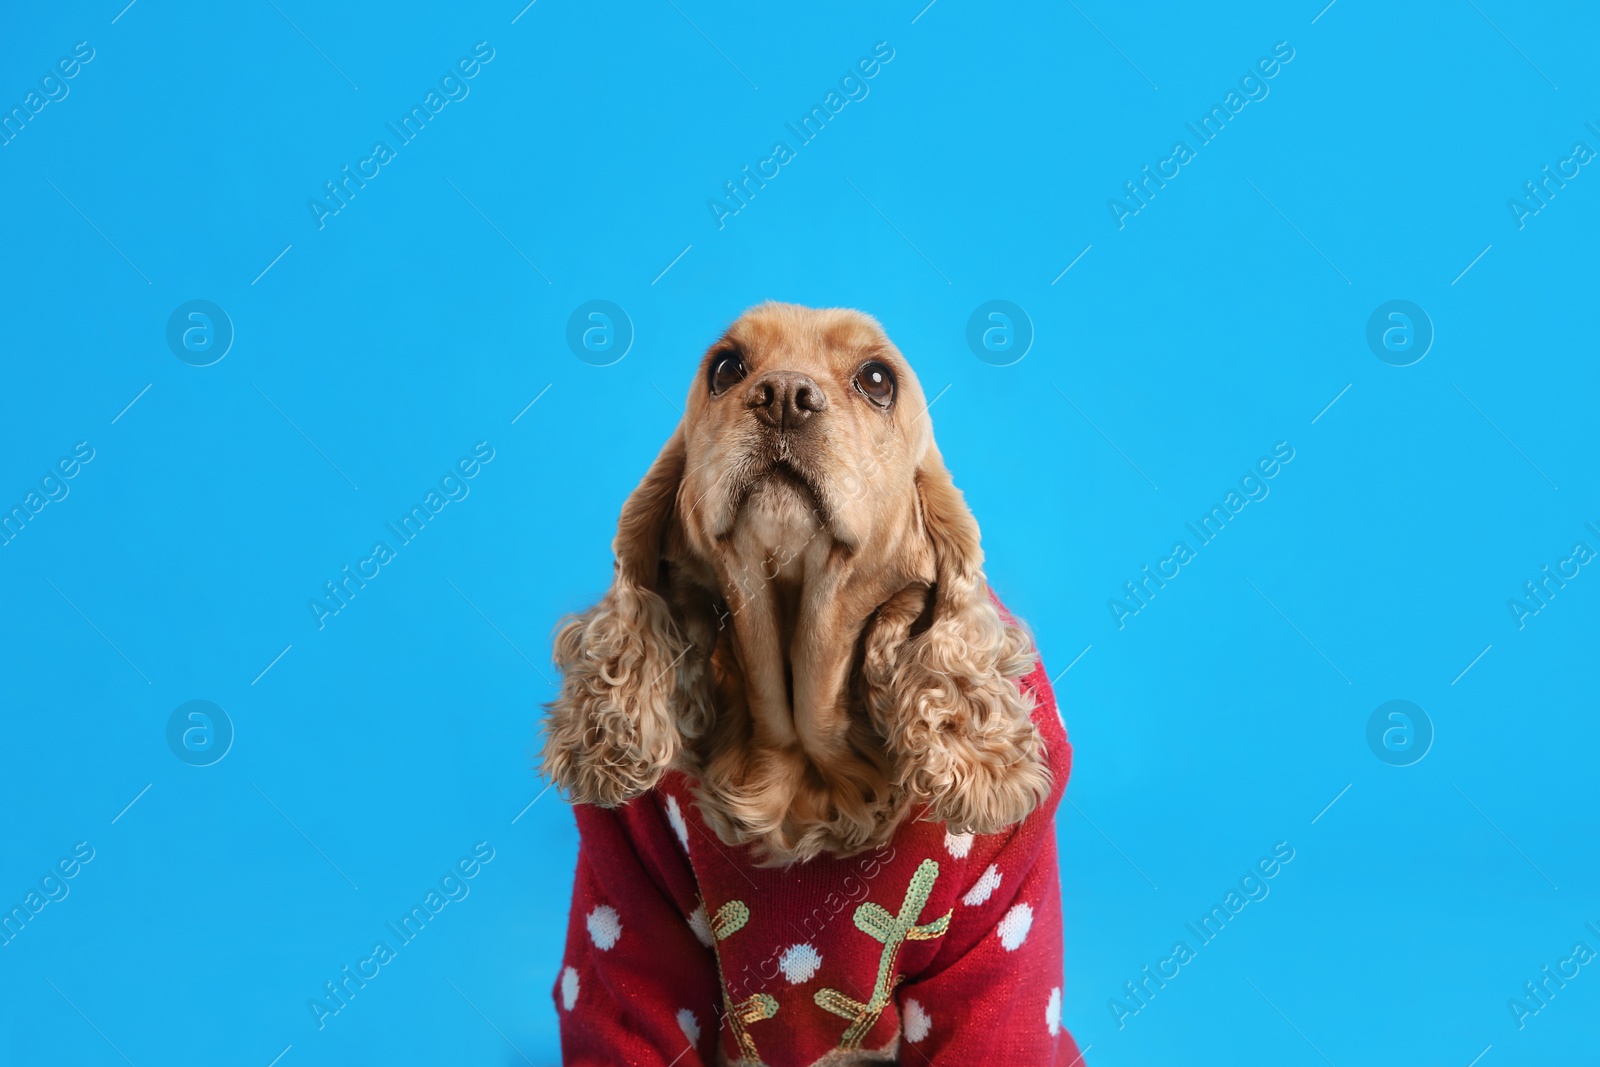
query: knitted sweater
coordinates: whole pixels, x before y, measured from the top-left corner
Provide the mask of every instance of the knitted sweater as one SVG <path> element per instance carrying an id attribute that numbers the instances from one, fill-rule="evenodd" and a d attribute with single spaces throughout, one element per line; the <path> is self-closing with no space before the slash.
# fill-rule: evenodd
<path id="1" fill-rule="evenodd" d="M 729 847 L 701 820 L 685 777 L 669 773 L 653 791 L 619 808 L 575 807 L 581 838 L 564 963 L 554 989 L 566 1065 L 573 1067 L 699 1067 L 730 1064 L 788 1067 L 877 1063 L 937 1067 L 1079 1067 L 1081 1056 L 1061 1021 L 1063 985 L 1061 904 L 1053 819 L 1070 771 L 1070 748 L 1042 665 L 1020 683 L 1037 697 L 1034 715 L 1054 779 L 1051 795 L 1028 819 L 995 835 L 951 834 L 942 823 L 907 821 L 886 846 L 850 858 L 827 856 L 786 868 L 755 867 L 746 846 Z"/>

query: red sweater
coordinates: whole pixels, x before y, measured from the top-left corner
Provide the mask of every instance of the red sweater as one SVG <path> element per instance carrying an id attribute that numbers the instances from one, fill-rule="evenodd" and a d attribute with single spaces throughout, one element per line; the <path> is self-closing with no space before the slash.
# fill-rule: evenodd
<path id="1" fill-rule="evenodd" d="M 788 868 L 757 868 L 745 847 L 730 848 L 699 818 L 686 777 L 669 773 L 655 790 L 619 808 L 575 807 L 581 840 L 563 969 L 554 988 L 566 1064 L 576 1067 L 699 1067 L 731 1063 L 773 1067 L 898 1062 L 916 1067 L 1077 1067 L 1082 1058 L 1060 1019 L 1063 990 L 1061 905 L 1053 819 L 1070 771 L 1070 748 L 1042 665 L 1020 683 L 1036 695 L 1035 717 L 1055 781 L 1049 797 L 1027 820 L 993 836 L 952 835 L 943 824 L 907 821 L 887 846 L 848 859 L 826 856 Z"/>

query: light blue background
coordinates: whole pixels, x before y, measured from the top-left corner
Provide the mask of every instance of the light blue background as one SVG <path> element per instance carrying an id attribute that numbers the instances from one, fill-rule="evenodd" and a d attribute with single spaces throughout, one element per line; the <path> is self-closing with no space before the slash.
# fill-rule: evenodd
<path id="1" fill-rule="evenodd" d="M 1587 166 L 1520 230 L 1506 201 L 1600 125 L 1592 9 L 1503 2 L 1142 5 L 824 4 L 780 12 L 701 0 L 357 6 L 113 2 L 7 10 L 0 28 L 0 104 L 12 108 L 78 40 L 96 55 L 0 155 L 5 227 L 0 498 L 9 509 L 82 439 L 96 456 L 0 555 L 4 748 L 0 896 L 9 907 L 79 840 L 96 856 L 0 955 L 0 1061 L 90 1064 L 551 1064 L 559 1056 L 552 1002 L 576 842 L 571 813 L 531 771 L 553 624 L 603 591 L 617 509 L 675 423 L 696 358 L 741 309 L 767 298 L 863 308 L 879 317 L 921 375 L 943 450 L 983 527 L 991 583 L 1039 637 L 1076 746 L 1076 770 L 1059 820 L 1067 926 L 1065 1020 L 1094 1063 L 1553 1064 L 1600 1039 L 1600 968 L 1586 967 L 1520 1031 L 1506 1001 L 1600 926 L 1594 773 L 1597 574 L 1587 567 L 1520 631 L 1506 601 L 1600 524 L 1595 448 L 1594 257 L 1600 178 Z M 496 50 L 469 88 L 320 231 L 305 204 L 481 40 Z M 496 450 L 469 490 L 320 631 L 306 605 L 481 440 Z M 1270 889 L 1120 1030 L 1108 1003 L 1280 840 L 1297 850 Z M 306 1003 L 482 840 L 496 856 L 429 928 L 319 1032 Z M 1106 605 L 1280 440 L 1295 460 L 1123 630 Z M 706 204 L 882 40 L 894 60 L 722 230 Z M 1282 40 L 1295 59 L 1120 231 L 1106 204 Z M 237 333 L 226 359 L 203 369 L 180 362 L 163 339 L 169 313 L 191 298 L 225 307 Z M 566 348 L 568 313 L 596 297 L 625 307 L 638 335 L 625 360 L 595 369 Z M 967 315 L 997 297 L 1025 307 L 1037 336 L 1024 361 L 996 369 L 966 348 Z M 1367 316 L 1391 298 L 1421 304 L 1438 333 L 1425 360 L 1396 369 L 1366 347 Z M 167 716 L 193 698 L 226 708 L 238 735 L 221 763 L 187 767 L 166 746 Z M 1424 707 L 1437 737 L 1420 764 L 1391 768 L 1367 748 L 1367 717 L 1391 698 Z"/>

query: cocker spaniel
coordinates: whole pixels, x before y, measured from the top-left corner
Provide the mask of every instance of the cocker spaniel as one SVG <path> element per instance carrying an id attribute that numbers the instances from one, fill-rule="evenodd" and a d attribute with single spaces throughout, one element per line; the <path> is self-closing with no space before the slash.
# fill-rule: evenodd
<path id="1" fill-rule="evenodd" d="M 578 807 L 583 840 L 568 956 L 555 999 L 573 1022 L 565 1031 L 569 1062 L 587 1062 L 574 1049 L 597 1049 L 593 1063 L 656 1045 L 665 1064 L 688 1042 L 710 1062 L 814 1063 L 829 1055 L 892 1056 L 880 1039 L 931 1041 L 927 1002 L 896 1003 L 896 987 L 914 978 L 911 942 L 944 937 L 922 914 L 970 889 L 957 861 L 1014 850 L 1017 865 L 1047 865 L 1048 896 L 1057 896 L 1051 818 L 1067 772 L 1067 745 L 1029 633 L 988 592 L 977 525 L 934 444 L 927 399 L 910 365 L 874 320 L 860 312 L 769 303 L 748 311 L 705 353 L 689 390 L 685 415 L 620 513 L 612 585 L 601 601 L 560 627 L 553 647 L 563 684 L 548 710 L 541 769 Z M 757 922 L 768 884 L 826 890 L 861 856 L 874 857 L 873 880 L 856 915 L 791 946 L 807 965 L 781 968 L 791 987 L 815 955 L 822 970 L 866 952 L 860 975 L 843 974 L 793 1010 L 759 987 L 766 978 L 752 937 L 743 988 L 731 976 L 728 937 Z M 640 983 L 638 965 L 607 978 L 631 930 L 644 951 L 668 951 L 675 924 L 712 949 L 710 1003 L 665 1012 L 658 1027 L 644 1001 L 681 999 L 691 980 Z M 1056 1057 L 1061 1000 L 1057 976 L 1053 1010 L 1039 988 L 1038 1027 Z M 1014 901 L 1034 875 L 990 865 L 1007 892 L 979 894 Z M 854 1022 L 819 1045 L 800 1035 L 820 1018 Z M 914 897 L 927 887 L 900 933 L 873 925 Z M 1059 975 L 1059 927 L 1054 946 L 1031 968 Z M 1057 898 L 1016 906 L 1057 916 Z M 671 858 L 655 847 L 666 832 L 682 844 Z M 631 1044 L 601 1036 L 621 1018 Z M 712 866 L 741 874 L 725 893 Z M 797 941 L 776 919 L 769 941 Z M 596 1015 L 578 1022 L 585 994 Z"/>

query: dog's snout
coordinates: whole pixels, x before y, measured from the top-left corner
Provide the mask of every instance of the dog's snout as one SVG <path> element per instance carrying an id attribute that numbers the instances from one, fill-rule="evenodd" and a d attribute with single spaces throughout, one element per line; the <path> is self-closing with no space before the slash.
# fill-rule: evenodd
<path id="1" fill-rule="evenodd" d="M 776 371 L 763 376 L 750 387 L 746 395 L 747 404 L 761 421 L 774 428 L 782 430 L 797 428 L 816 414 L 826 411 L 828 405 L 824 393 L 814 380 L 805 375 L 794 372 Z"/>

